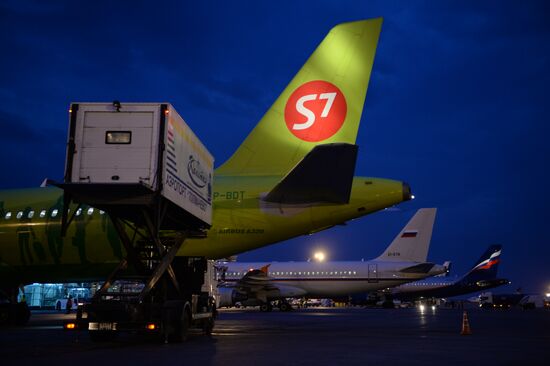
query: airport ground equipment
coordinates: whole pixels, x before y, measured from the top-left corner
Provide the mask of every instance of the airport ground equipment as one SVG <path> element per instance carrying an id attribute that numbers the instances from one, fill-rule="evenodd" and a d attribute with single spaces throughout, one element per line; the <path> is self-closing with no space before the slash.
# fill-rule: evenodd
<path id="1" fill-rule="evenodd" d="M 461 335 L 471 335 L 472 333 L 470 327 L 467 311 L 464 311 L 463 314 L 462 326 Z"/>
<path id="2" fill-rule="evenodd" d="M 62 233 L 78 216 L 84 204 L 104 211 L 110 218 L 125 250 L 125 255 L 95 294 L 91 303 L 78 310 L 76 322 L 66 323 L 66 329 L 87 329 L 93 340 L 109 339 L 121 331 L 134 331 L 157 334 L 164 340 L 185 340 L 191 327 L 199 327 L 209 334 L 214 326 L 216 282 L 212 262 L 200 257 L 176 257 L 178 250 L 185 245 L 185 239 L 206 237 L 206 230 L 211 226 L 213 158 L 171 105 L 156 103 L 107 103 L 71 104 L 66 166 L 64 182 L 55 184 L 64 190 L 64 207 L 62 219 Z"/>

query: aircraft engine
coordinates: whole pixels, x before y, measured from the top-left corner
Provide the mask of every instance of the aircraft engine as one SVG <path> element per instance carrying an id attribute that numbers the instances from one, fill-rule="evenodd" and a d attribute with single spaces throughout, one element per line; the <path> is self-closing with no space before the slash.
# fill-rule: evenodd
<path id="1" fill-rule="evenodd" d="M 237 302 L 242 302 L 247 300 L 248 296 L 239 292 L 235 288 L 227 287 L 218 287 L 218 292 L 220 298 L 218 307 L 229 307 L 233 306 Z"/>

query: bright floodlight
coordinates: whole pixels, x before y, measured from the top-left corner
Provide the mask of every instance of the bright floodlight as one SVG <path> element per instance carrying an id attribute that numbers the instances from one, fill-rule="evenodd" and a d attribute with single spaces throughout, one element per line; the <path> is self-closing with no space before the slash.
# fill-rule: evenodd
<path id="1" fill-rule="evenodd" d="M 320 251 L 315 253 L 314 254 L 314 259 L 320 262 L 323 262 L 325 259 L 325 253 Z"/>

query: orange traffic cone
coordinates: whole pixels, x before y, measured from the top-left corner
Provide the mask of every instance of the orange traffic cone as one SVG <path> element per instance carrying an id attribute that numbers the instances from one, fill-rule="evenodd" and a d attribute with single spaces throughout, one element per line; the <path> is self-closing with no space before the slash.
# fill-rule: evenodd
<path id="1" fill-rule="evenodd" d="M 468 318 L 467 313 L 465 310 L 463 313 L 462 330 L 460 334 L 463 335 L 470 335 L 472 334 L 471 331 Z"/>

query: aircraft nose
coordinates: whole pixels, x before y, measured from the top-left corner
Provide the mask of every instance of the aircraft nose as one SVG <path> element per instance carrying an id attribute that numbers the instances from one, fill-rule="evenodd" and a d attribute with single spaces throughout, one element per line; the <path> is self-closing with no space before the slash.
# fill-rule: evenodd
<path id="1" fill-rule="evenodd" d="M 405 182 L 402 183 L 403 201 L 407 201 L 413 199 L 414 197 L 411 192 L 411 189 L 409 184 Z"/>

